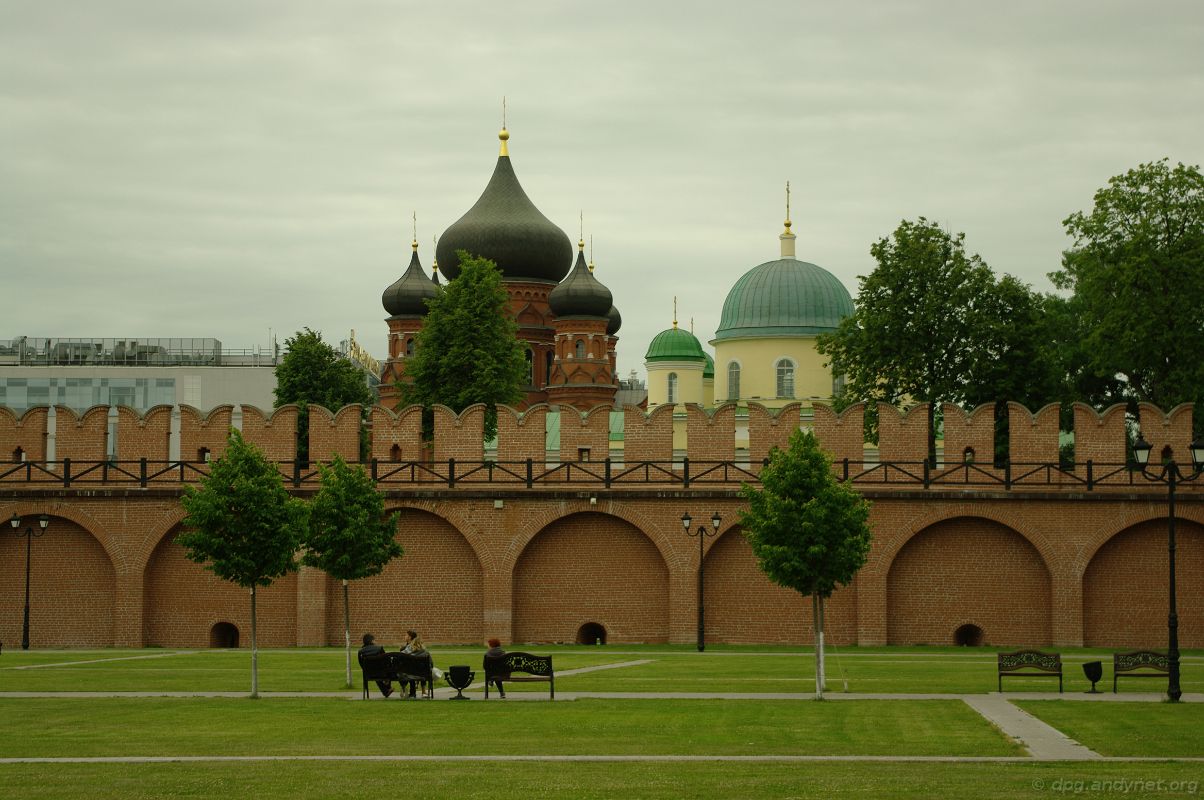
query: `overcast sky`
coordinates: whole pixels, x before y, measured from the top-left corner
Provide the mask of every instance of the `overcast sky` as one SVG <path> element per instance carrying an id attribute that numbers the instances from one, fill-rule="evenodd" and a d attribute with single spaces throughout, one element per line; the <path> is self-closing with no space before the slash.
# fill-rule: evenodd
<path id="1" fill-rule="evenodd" d="M 430 266 L 433 239 L 474 204 L 495 166 L 503 94 L 507 97 L 512 163 L 531 200 L 576 242 L 579 211 L 594 242 L 597 277 L 610 287 L 624 320 L 619 347 L 619 371 L 640 370 L 651 336 L 671 325 L 675 294 L 682 326 L 712 339 L 727 290 L 747 270 L 778 255 L 786 180 L 791 181 L 798 256 L 834 272 L 855 297 L 858 277 L 873 270 L 868 248 L 905 218 L 928 216 L 956 231 L 998 272 L 1013 273 L 1044 292 L 1068 242 L 1061 224 L 1115 174 L 1162 156 L 1194 165 L 1204 161 L 1204 2 L 649 2 L 389 2 L 104 0 L 96 2 L 0 0 L 0 260 L 5 298 L 0 336 L 107 337 L 209 336 L 235 348 L 259 346 L 309 325 L 335 344 L 350 331 L 378 358 L 386 352 L 381 293 L 408 265 L 412 212 L 416 212 L 423 265 Z"/>

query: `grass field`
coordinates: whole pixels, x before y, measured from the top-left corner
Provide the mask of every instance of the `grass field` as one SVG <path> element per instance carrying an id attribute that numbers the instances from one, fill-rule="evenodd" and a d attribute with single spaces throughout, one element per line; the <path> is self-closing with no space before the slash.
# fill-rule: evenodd
<path id="1" fill-rule="evenodd" d="M 65 691 L 60 697 L 0 697 L 0 758 L 173 759 L 154 763 L 0 763 L 0 798 L 259 797 L 319 798 L 408 793 L 433 798 L 532 796 L 554 798 L 799 797 L 1047 797 L 1054 795 L 1161 797 L 1197 794 L 1204 762 L 902 762 L 907 758 L 1025 758 L 1027 751 L 959 700 L 855 699 L 823 703 L 794 699 L 585 698 L 570 702 L 396 701 L 350 702 L 343 697 L 302 696 L 265 698 L 71 697 L 79 691 L 248 692 L 249 652 L 148 650 L 6 651 L 0 658 L 0 692 Z M 555 656 L 558 692 L 812 692 L 812 654 L 800 648 L 710 647 L 705 654 L 684 646 L 526 648 Z M 1045 691 L 1049 700 L 1016 701 L 1022 708 L 1105 756 L 1204 758 L 1204 704 L 1108 703 L 1059 701 L 1054 680 L 1016 680 L 1007 689 Z M 995 652 L 952 648 L 841 648 L 829 661 L 830 691 L 894 693 L 983 693 L 995 690 Z M 265 692 L 345 692 L 341 649 L 262 651 L 259 688 Z M 1109 656 L 1098 651 L 1063 650 L 1067 693 L 1085 691 L 1080 663 Z M 480 648 L 434 647 L 436 664 L 468 663 L 479 669 Z M 1184 690 L 1204 692 L 1204 655 L 1192 651 L 1184 660 Z M 1157 692 L 1165 687 L 1158 681 L 1131 681 L 1128 692 Z M 627 665 L 573 675 L 571 670 L 609 664 Z M 546 685 L 513 688 L 546 694 Z M 521 762 L 474 758 L 521 756 Z M 851 761 L 810 761 L 817 756 Z"/>
<path id="2" fill-rule="evenodd" d="M 811 692 L 814 687 L 813 655 L 800 648 L 768 648 L 710 647 L 704 654 L 687 647 L 646 646 L 594 647 L 538 646 L 532 651 L 554 656 L 558 690 L 616 692 Z M 248 651 L 99 650 L 95 651 L 9 651 L 0 656 L 0 691 L 249 691 L 249 655 Z M 828 654 L 828 683 L 831 691 L 900 693 L 984 693 L 996 690 L 995 651 L 935 648 L 840 648 Z M 339 649 L 313 650 L 263 650 L 260 655 L 260 691 L 322 692 L 344 690 L 344 655 Z M 1080 669 L 1084 661 L 1102 659 L 1110 666 L 1110 654 L 1098 651 L 1063 650 L 1066 692 L 1085 691 L 1089 686 Z M 1204 654 L 1194 651 L 1184 655 L 1182 681 L 1184 692 L 1204 692 Z M 469 664 L 480 672 L 480 648 L 432 647 L 436 665 Z M 1056 691 L 1056 682 L 1049 679 L 1008 677 L 1004 689 L 1019 691 Z M 648 659 L 648 664 L 574 675 L 558 675 L 578 668 Z M 1158 681 L 1126 681 L 1121 691 L 1134 692 L 1158 691 Z M 517 684 L 514 691 L 546 692 L 546 685 Z"/>

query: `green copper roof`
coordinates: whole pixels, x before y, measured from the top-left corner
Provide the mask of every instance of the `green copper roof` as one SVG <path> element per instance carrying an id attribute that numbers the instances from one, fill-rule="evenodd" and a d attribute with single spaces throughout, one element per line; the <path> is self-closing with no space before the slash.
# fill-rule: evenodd
<path id="1" fill-rule="evenodd" d="M 835 276 L 817 265 L 791 258 L 786 258 L 764 263 L 750 270 L 739 279 L 728 293 L 715 339 L 720 340 L 749 337 L 807 335 L 834 331 L 843 318 L 853 313 L 853 303 L 848 291 Z"/>
<path id="2" fill-rule="evenodd" d="M 704 367 L 703 374 L 704 379 L 714 377 L 714 360 L 710 354 L 704 352 L 706 363 Z"/>
<path id="3" fill-rule="evenodd" d="M 691 332 L 678 328 L 672 328 L 657 334 L 651 342 L 645 357 L 646 361 L 652 362 L 659 361 L 670 361 L 693 360 L 701 362 L 705 361 L 705 355 L 697 338 Z"/>

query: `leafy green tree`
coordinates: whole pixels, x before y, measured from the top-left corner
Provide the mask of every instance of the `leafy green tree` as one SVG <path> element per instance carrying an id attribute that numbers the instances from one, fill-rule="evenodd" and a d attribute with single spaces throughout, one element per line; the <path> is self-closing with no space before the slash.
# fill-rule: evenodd
<path id="1" fill-rule="evenodd" d="M 484 438 L 491 439 L 496 433 L 496 405 L 520 402 L 527 374 L 524 349 L 517 337 L 517 326 L 509 310 L 509 297 L 498 270 L 492 261 L 461 251 L 459 275 L 436 297 L 427 301 L 429 310 L 416 340 L 415 354 L 406 364 L 406 381 L 400 385 L 403 404 L 419 404 L 428 408 L 435 404 L 443 404 L 459 413 L 474 403 L 485 403 L 488 409 Z"/>
<path id="2" fill-rule="evenodd" d="M 1204 329 L 1204 178 L 1198 166 L 1170 165 L 1166 158 L 1137 167 L 1110 179 L 1107 186 L 1096 192 L 1091 213 L 1076 212 L 1062 222 L 1075 244 L 1063 254 L 1062 270 L 1050 275 L 1058 287 L 1071 290 L 1084 330 L 1088 380 L 1106 383 L 1119 375 L 1123 397 L 1152 402 L 1167 409 L 1181 402 L 1204 400 L 1204 359 L 1199 358 L 1199 342 Z"/>
<path id="3" fill-rule="evenodd" d="M 308 404 L 318 404 L 334 412 L 347 405 L 358 403 L 368 407 L 374 404 L 375 399 L 362 371 L 323 340 L 321 334 L 306 327 L 286 340 L 286 351 L 275 370 L 277 385 L 274 391 L 276 407 L 295 402 L 301 411 L 298 421 L 298 458 L 303 461 L 308 460 Z"/>
<path id="4" fill-rule="evenodd" d="M 395 539 L 398 515 L 385 516 L 383 495 L 377 490 L 370 476 L 359 466 L 349 466 L 337 455 L 329 466 L 319 465 L 321 485 L 310 504 L 308 533 L 305 538 L 306 551 L 302 557 L 302 564 L 318 568 L 342 582 L 343 587 L 346 664 L 346 681 L 348 688 L 352 686 L 349 600 L 348 582 L 379 574 L 389 561 L 402 555 L 404 550 Z"/>
<path id="5" fill-rule="evenodd" d="M 881 239 L 870 248 L 878 265 L 870 275 L 860 277 L 855 312 L 833 333 L 818 337 L 817 350 L 829 357 L 833 373 L 847 378 L 840 403 L 867 402 L 869 422 L 874 422 L 874 402 L 881 401 L 896 405 L 908 399 L 929 403 L 929 458 L 935 458 L 936 409 L 943 402 L 971 405 L 989 401 L 1014 399 L 1038 406 L 1057 395 L 1056 348 L 1047 343 L 1041 297 L 1009 275 L 997 282 L 989 266 L 977 255 L 965 252 L 964 233 L 953 235 L 921 216 L 916 222 L 903 220 L 890 237 Z"/>
<path id="6" fill-rule="evenodd" d="M 303 502 L 290 496 L 276 467 L 236 430 L 231 432 L 227 448 L 221 457 L 212 463 L 210 473 L 197 487 L 186 486 L 181 501 L 186 514 L 183 523 L 185 530 L 174 540 L 184 547 L 187 558 L 201 564 L 223 579 L 250 590 L 252 661 L 252 698 L 258 698 L 256 604 L 258 587 L 268 585 L 297 567 L 294 558 L 306 528 L 306 509 Z"/>
<path id="7" fill-rule="evenodd" d="M 848 584 L 867 560 L 872 535 L 868 524 L 869 502 L 849 486 L 835 479 L 830 459 L 811 432 L 794 431 L 787 450 L 772 449 L 768 465 L 761 471 L 761 489 L 745 483 L 740 492 L 750 508 L 741 512 L 741 525 L 763 572 L 774 582 L 812 597 L 814 628 L 816 635 L 816 695 L 821 699 L 825 684 L 823 642 L 824 602 L 838 586 Z"/>

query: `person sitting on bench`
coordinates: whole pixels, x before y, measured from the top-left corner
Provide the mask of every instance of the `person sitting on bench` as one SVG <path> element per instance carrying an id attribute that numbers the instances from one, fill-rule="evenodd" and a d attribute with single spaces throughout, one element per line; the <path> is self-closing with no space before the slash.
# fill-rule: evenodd
<path id="1" fill-rule="evenodd" d="M 382 655 L 385 651 L 383 647 L 375 643 L 373 634 L 369 633 L 365 633 L 362 638 L 363 645 L 358 651 L 360 657 L 376 657 Z M 387 698 L 392 694 L 393 688 L 390 680 L 377 680 L 376 682 L 383 696 Z"/>

